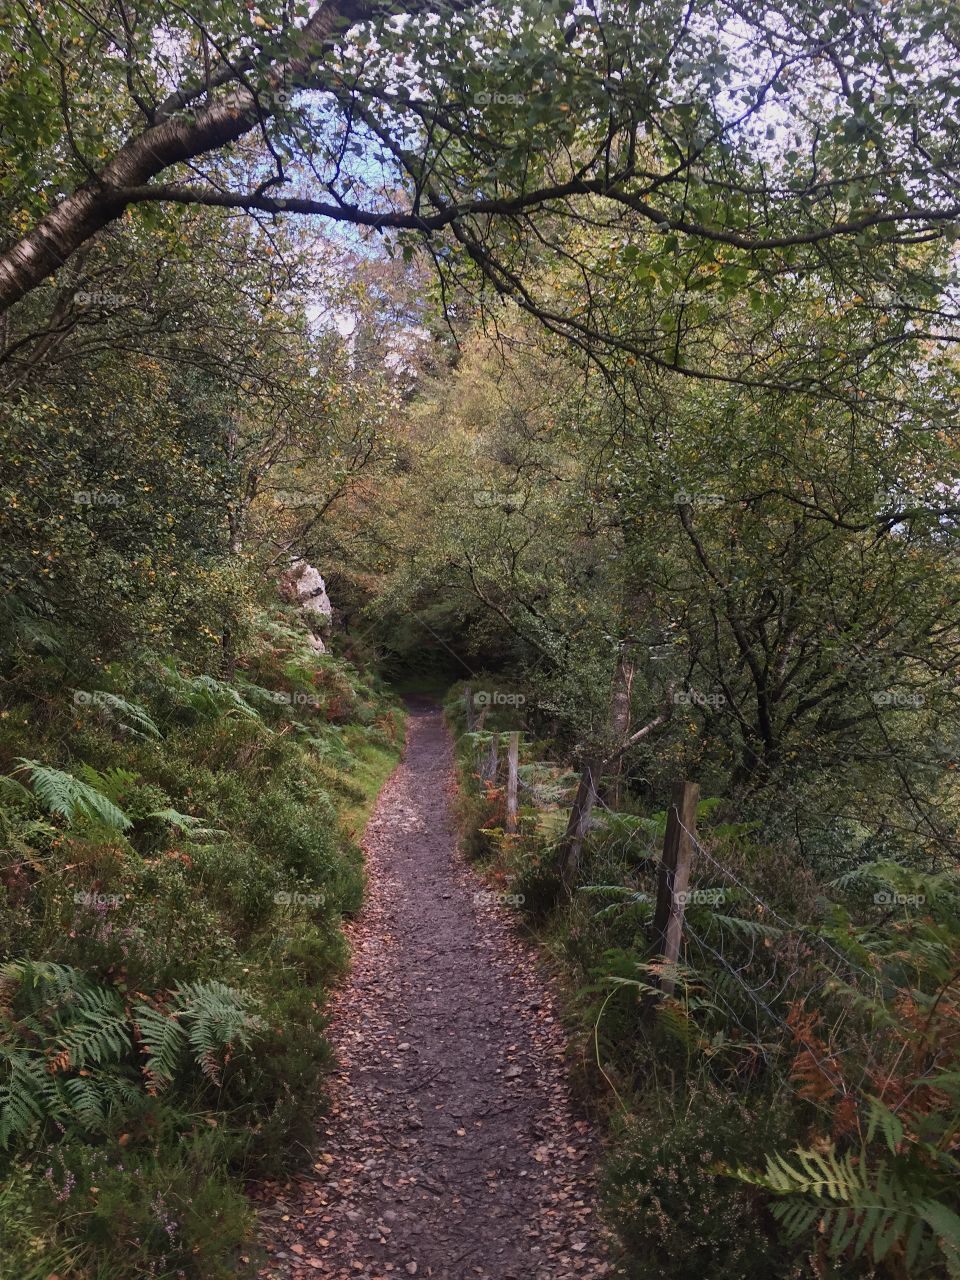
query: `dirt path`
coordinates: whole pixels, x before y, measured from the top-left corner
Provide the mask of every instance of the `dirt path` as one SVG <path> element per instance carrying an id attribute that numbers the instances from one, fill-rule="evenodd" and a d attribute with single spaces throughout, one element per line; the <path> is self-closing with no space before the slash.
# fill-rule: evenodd
<path id="1" fill-rule="evenodd" d="M 449 812 L 454 785 L 452 745 L 438 710 L 413 704 L 404 759 L 382 793 L 366 835 L 370 882 L 368 903 L 351 936 L 354 958 L 350 979 L 335 1003 L 331 1033 L 340 1066 L 332 1084 L 333 1104 L 314 1171 L 291 1182 L 261 1216 L 271 1263 L 261 1274 L 277 1279 L 417 1276 L 446 1280 L 560 1280 L 607 1275 L 592 1198 L 591 1147 L 587 1126 L 571 1114 L 563 1063 L 564 1039 L 551 999 L 528 951 L 514 936 L 504 908 L 476 899 L 487 887 L 462 863 Z"/>

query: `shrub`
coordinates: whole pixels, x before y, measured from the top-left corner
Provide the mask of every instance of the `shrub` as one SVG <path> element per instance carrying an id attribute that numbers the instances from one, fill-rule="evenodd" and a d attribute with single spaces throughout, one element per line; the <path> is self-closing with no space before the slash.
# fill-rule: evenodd
<path id="1" fill-rule="evenodd" d="M 99 1145 L 51 1143 L 37 1150 L 28 1165 L 18 1165 L 0 1195 L 0 1248 L 6 1269 L 20 1280 L 46 1280 L 53 1273 L 83 1280 L 124 1280 L 133 1275 L 163 1280 L 225 1280 L 238 1274 L 238 1254 L 250 1237 L 252 1214 L 247 1200 L 229 1177 L 229 1150 L 220 1132 L 205 1126 L 185 1134 L 156 1133 L 149 1141 L 131 1141 L 128 1132 Z"/>
<path id="2" fill-rule="evenodd" d="M 272 784 L 261 791 L 253 800 L 247 822 L 247 830 L 252 841 L 270 857 L 276 858 L 285 872 L 291 876 L 321 883 L 333 872 L 337 857 L 336 845 L 337 819 L 331 802 L 323 795 L 306 797 L 301 794 L 293 794 L 282 785 Z"/>
<path id="3" fill-rule="evenodd" d="M 635 1115 L 622 1123 L 606 1175 L 604 1194 L 608 1213 L 628 1252 L 625 1274 L 632 1280 L 760 1280 L 794 1280 L 809 1273 L 798 1255 L 777 1243 L 775 1231 L 758 1210 L 758 1201 L 749 1189 L 718 1171 L 733 1153 L 760 1152 L 773 1140 L 784 1120 L 764 1102 L 737 1100 L 708 1086 L 685 1095 L 659 1095 L 665 1110 Z"/>
<path id="4" fill-rule="evenodd" d="M 239 1274 L 250 1214 L 234 1180 L 267 1169 L 280 1172 L 307 1154 L 330 1060 L 324 1008 L 327 988 L 343 971 L 348 956 L 339 916 L 360 906 L 363 884 L 362 853 L 340 834 L 340 816 L 329 798 L 338 783 L 359 806 L 373 795 L 342 777 L 358 760 L 345 743 L 366 745 L 367 730 L 354 720 L 338 731 L 345 759 L 321 761 L 304 731 L 272 703 L 267 724 L 245 696 L 250 686 L 182 675 L 157 666 L 60 671 L 51 696 L 51 672 L 34 662 L 27 701 L 0 719 L 0 762 L 15 777 L 0 784 L 0 960 L 8 960 L 0 1034 L 0 1098 L 10 1141 L 0 1156 L 0 1270 L 34 1280 L 58 1274 L 84 1280 L 126 1280 L 130 1275 L 213 1280 Z M 336 658 L 276 674 L 307 688 L 312 673 L 340 697 L 342 714 L 360 705 L 352 693 L 354 678 Z M 101 690 L 109 683 L 110 699 L 76 703 L 71 690 Z M 385 709 L 365 690 L 364 721 Z"/>

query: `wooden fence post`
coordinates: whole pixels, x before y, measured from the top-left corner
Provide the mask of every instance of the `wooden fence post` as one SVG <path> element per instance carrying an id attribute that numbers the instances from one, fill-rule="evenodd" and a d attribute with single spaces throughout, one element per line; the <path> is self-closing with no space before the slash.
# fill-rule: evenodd
<path id="1" fill-rule="evenodd" d="M 506 798 L 506 822 L 505 829 L 507 833 L 516 833 L 518 824 L 518 779 L 519 757 L 519 741 L 520 735 L 518 731 L 513 731 L 508 736 L 508 764 Z"/>
<path id="2" fill-rule="evenodd" d="M 484 730 L 488 709 L 485 705 L 476 717 L 473 730 L 478 736 L 474 746 L 474 751 L 477 772 L 482 782 L 485 776 L 487 764 L 487 754 L 480 736 Z"/>
<path id="3" fill-rule="evenodd" d="M 572 891 L 577 879 L 580 856 L 594 806 L 597 801 L 602 762 L 592 758 L 585 763 L 564 835 L 559 846 L 559 867 L 562 880 L 568 891 Z"/>
<path id="4" fill-rule="evenodd" d="M 463 694 L 465 702 L 466 730 L 469 734 L 474 731 L 475 723 L 474 707 L 472 686 L 468 684 L 464 686 Z"/>
<path id="5" fill-rule="evenodd" d="M 678 961 L 682 932 L 685 900 L 690 877 L 699 793 L 699 785 L 688 781 L 680 781 L 674 788 L 667 820 L 667 825 L 658 876 L 657 899 L 653 924 L 655 952 L 666 963 L 672 965 Z M 675 983 L 671 977 L 663 977 L 658 984 L 665 995 L 673 995 Z"/>

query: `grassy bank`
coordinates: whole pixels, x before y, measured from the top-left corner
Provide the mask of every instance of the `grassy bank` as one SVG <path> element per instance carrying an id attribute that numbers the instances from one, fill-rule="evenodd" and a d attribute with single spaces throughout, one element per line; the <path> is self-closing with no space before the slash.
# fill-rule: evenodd
<path id="1" fill-rule="evenodd" d="M 2 1016 L 0 1023 L 0 1132 L 3 1167 L 0 1219 L 2 1273 L 37 1280 L 56 1274 L 90 1280 L 129 1280 L 130 1276 L 218 1278 L 245 1274 L 249 1260 L 251 1213 L 242 1189 L 246 1177 L 279 1170 L 307 1155 L 330 1055 L 325 1035 L 325 994 L 348 962 L 340 921 L 362 904 L 364 876 L 358 841 L 377 792 L 399 755 L 403 716 L 375 681 L 332 655 L 316 656 L 292 621 L 265 616 L 230 679 L 180 668 L 156 655 L 113 665 L 71 652 L 68 636 L 21 628 L 5 675 L 0 733 L 0 814 L 5 892 L 0 913 Z"/>

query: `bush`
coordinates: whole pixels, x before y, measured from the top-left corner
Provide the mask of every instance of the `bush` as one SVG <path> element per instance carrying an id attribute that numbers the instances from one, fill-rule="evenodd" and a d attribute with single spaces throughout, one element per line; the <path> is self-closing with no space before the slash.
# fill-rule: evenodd
<path id="1" fill-rule="evenodd" d="M 129 1134 L 100 1145 L 55 1143 L 38 1150 L 28 1165 L 18 1165 L 0 1195 L 0 1251 L 10 1274 L 21 1280 L 47 1280 L 52 1273 L 92 1280 L 125 1280 L 132 1275 L 168 1280 L 223 1280 L 237 1276 L 239 1253 L 251 1236 L 252 1214 L 247 1200 L 228 1174 L 229 1150 L 218 1132 L 205 1126 L 204 1130 L 172 1137 L 163 1133 L 150 1143 L 129 1143 Z"/>
<path id="2" fill-rule="evenodd" d="M 567 900 L 567 891 L 562 880 L 556 858 L 548 849 L 522 858 L 516 866 L 512 887 L 512 892 L 522 897 L 522 911 L 536 921 L 542 921 Z"/>
<path id="3" fill-rule="evenodd" d="M 626 1249 L 625 1275 L 633 1280 L 792 1280 L 810 1274 L 800 1259 L 778 1243 L 773 1224 L 765 1220 L 756 1197 L 746 1187 L 720 1172 L 722 1164 L 751 1159 L 777 1139 L 783 1120 L 764 1103 L 734 1100 L 708 1086 L 684 1096 L 659 1094 L 665 1112 L 634 1115 L 622 1124 L 606 1174 L 604 1193 L 608 1214 Z"/>
<path id="4" fill-rule="evenodd" d="M 276 860 L 287 874 L 321 884 L 333 872 L 337 859 L 336 840 L 338 819 L 331 803 L 324 795 L 307 796 L 292 793 L 280 785 L 272 785 L 260 791 L 253 801 L 246 824 L 251 841 Z"/>

